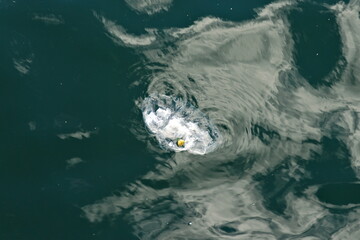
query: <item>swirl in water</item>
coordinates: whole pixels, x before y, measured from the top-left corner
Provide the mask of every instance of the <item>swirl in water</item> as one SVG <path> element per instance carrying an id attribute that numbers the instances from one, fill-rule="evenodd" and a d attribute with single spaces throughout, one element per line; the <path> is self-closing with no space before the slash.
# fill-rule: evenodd
<path id="1" fill-rule="evenodd" d="M 151 72 L 147 93 L 150 97 L 146 98 L 141 105 L 144 122 L 163 148 L 173 151 L 185 151 L 198 154 L 213 152 L 204 156 L 181 154 L 154 154 L 159 163 L 139 180 L 129 184 L 124 190 L 82 207 L 85 217 L 91 222 L 100 222 L 109 217 L 122 216 L 134 229 L 134 234 L 140 239 L 203 239 L 357 239 L 360 233 L 359 204 L 350 196 L 347 201 L 343 196 L 334 199 L 350 203 L 339 206 L 330 201 L 326 202 L 324 195 L 335 196 L 337 188 L 350 189 L 344 191 L 356 191 L 359 183 L 335 184 L 338 180 L 345 181 L 357 181 L 360 175 L 360 98 L 360 65 L 358 56 L 360 39 L 359 0 L 352 0 L 349 4 L 339 3 L 330 9 L 340 27 L 343 44 L 343 57 L 347 60 L 344 66 L 340 61 L 329 77 L 337 76 L 332 87 L 313 88 L 298 72 L 293 57 L 298 51 L 291 35 L 297 33 L 286 19 L 293 6 L 292 1 L 277 2 L 267 6 L 259 13 L 259 17 L 246 23 L 227 22 L 213 18 L 205 18 L 184 29 L 169 29 L 156 36 L 160 41 L 146 48 L 139 44 L 130 45 L 145 54 L 147 60 L 145 66 Z M 185 138 L 185 147 L 181 148 L 176 145 L 177 138 Z M 134 43 L 144 43 L 145 35 L 130 40 Z M 170 47 L 161 46 L 161 41 L 173 43 Z M 331 174 L 324 174 L 319 170 L 324 167 Z M 325 22 L 330 21 L 328 15 L 324 15 Z M 122 46 L 131 46 L 123 40 Z M 332 23 L 327 29 L 335 29 Z M 339 207 L 346 210 L 342 215 Z M 181 96 L 176 99 L 168 96 Z"/>
<path id="2" fill-rule="evenodd" d="M 181 151 L 187 151 L 194 154 L 204 154 L 213 150 L 214 150 L 219 134 L 215 127 L 202 112 L 191 105 L 184 102 L 179 99 L 176 99 L 163 95 L 151 96 L 145 99 L 143 103 L 143 117 L 147 127 L 155 136 L 163 148 L 178 152 Z M 182 139 L 185 141 L 185 145 L 181 147 L 176 144 L 177 139 Z"/>

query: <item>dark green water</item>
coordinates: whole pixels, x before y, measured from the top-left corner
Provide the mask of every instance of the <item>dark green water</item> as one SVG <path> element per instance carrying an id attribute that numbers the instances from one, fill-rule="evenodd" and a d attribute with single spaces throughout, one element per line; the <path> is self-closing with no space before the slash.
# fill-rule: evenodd
<path id="1" fill-rule="evenodd" d="M 0 1 L 0 239 L 257 239 L 360 239 L 360 186 L 358 182 L 360 162 L 360 70 L 359 66 L 360 36 L 359 1 L 282 1 L 274 3 L 268 0 L 234 1 L 201 0 L 193 1 L 171 0 L 83 1 L 78 0 L 28 1 Z M 200 111 L 218 134 L 212 146 L 200 153 L 190 146 L 186 151 L 175 152 L 158 140 L 167 137 L 169 129 L 157 132 L 145 125 L 142 104 L 147 97 L 164 94 L 190 105 L 187 115 Z M 200 134 L 196 141 L 203 143 Z"/>

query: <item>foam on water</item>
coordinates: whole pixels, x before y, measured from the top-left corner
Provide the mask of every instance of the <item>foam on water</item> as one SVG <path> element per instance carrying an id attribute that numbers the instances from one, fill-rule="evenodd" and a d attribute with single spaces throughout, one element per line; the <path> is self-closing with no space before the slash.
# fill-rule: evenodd
<path id="1" fill-rule="evenodd" d="M 152 14 L 158 13 L 162 11 L 167 11 L 170 7 L 172 3 L 172 0 L 125 0 L 128 5 L 133 9 L 141 13 L 145 13 L 149 15 L 154 15 Z"/>
<path id="2" fill-rule="evenodd" d="M 163 147 L 177 152 L 182 151 L 187 151 L 196 154 L 204 154 L 214 149 L 218 136 L 217 130 L 215 128 L 209 121 L 207 117 L 196 108 L 183 102 L 179 99 L 174 99 L 168 96 L 161 95 L 159 96 L 152 96 L 145 99 L 143 103 L 143 116 L 147 127 L 155 136 L 161 145 Z M 185 147 L 178 147 L 176 143 L 176 139 L 185 139 Z"/>
<path id="3" fill-rule="evenodd" d="M 99 19 L 102 23 L 107 31 L 108 34 L 111 39 L 116 43 L 120 45 L 131 47 L 138 47 L 147 46 L 153 43 L 156 39 L 156 37 L 152 34 L 150 29 L 148 34 L 140 35 L 142 36 L 137 36 L 127 33 L 125 29 L 120 25 L 118 25 L 114 22 L 94 12 L 94 16 Z"/>

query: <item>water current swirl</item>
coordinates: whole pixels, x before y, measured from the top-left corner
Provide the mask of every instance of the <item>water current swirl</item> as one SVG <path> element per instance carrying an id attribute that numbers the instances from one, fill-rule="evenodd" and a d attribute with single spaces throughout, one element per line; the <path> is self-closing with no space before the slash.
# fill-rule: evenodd
<path id="1" fill-rule="evenodd" d="M 341 37 L 343 58 L 324 79 L 328 82 L 336 76 L 338 81 L 331 86 L 313 87 L 294 65 L 296 50 L 288 14 L 297 7 L 295 1 L 280 1 L 257 10 L 257 17 L 251 21 L 238 23 L 210 17 L 200 19 L 187 28 L 173 28 L 149 31 L 148 35 L 132 36 L 105 18 L 99 17 L 110 35 L 122 46 L 134 48 L 145 58 L 142 68 L 152 72 L 139 82 L 147 84 L 147 92 L 138 100 L 143 119 L 136 122 L 134 128 L 146 127 L 149 131 L 141 133 L 144 141 L 156 138 L 150 143 L 161 164 L 137 181 L 128 185 L 127 190 L 82 207 L 85 217 L 92 222 L 98 222 L 109 216 L 122 215 L 134 228 L 134 232 L 139 239 L 342 239 L 355 239 L 360 223 L 358 219 L 359 209 L 353 204 L 354 210 L 347 215 L 337 215 L 315 196 L 327 178 L 309 170 L 315 156 L 333 156 L 332 152 L 344 145 L 348 150 L 337 155 L 340 160 L 344 156 L 350 156 L 352 169 L 357 175 L 360 164 L 359 151 L 360 142 L 359 119 L 360 114 L 359 80 L 360 72 L 358 55 L 360 48 L 360 36 L 359 1 L 322 6 L 336 21 Z M 336 146 L 332 146 L 327 140 L 334 132 L 338 132 Z M 185 138 L 185 148 L 177 147 L 174 141 L 179 138 Z M 316 163 L 320 166 L 333 167 L 341 172 L 336 165 Z M 164 149 L 171 154 L 161 158 Z M 332 185 L 319 192 L 325 193 Z M 355 177 L 342 179 L 355 181 Z"/>

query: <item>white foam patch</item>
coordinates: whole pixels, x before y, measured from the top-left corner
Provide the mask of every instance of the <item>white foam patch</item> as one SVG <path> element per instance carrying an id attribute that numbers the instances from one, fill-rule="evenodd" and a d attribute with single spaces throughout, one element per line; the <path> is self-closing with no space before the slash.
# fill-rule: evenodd
<path id="1" fill-rule="evenodd" d="M 33 51 L 32 50 L 31 41 L 23 35 L 14 32 L 12 41 L 10 42 L 13 55 L 12 59 L 13 61 L 14 67 L 20 74 L 25 75 L 29 74 L 35 55 Z"/>
<path id="2" fill-rule="evenodd" d="M 144 100 L 143 105 L 143 116 L 147 127 L 152 132 L 163 147 L 177 152 L 182 151 L 187 151 L 194 154 L 204 154 L 214 149 L 216 140 L 218 139 L 218 134 L 215 128 L 199 110 L 178 100 L 165 96 L 151 96 Z M 185 147 L 178 147 L 176 143 L 177 139 L 181 139 L 185 140 Z"/>
<path id="3" fill-rule="evenodd" d="M 70 168 L 71 168 L 80 163 L 84 162 L 81 158 L 77 157 L 76 157 L 66 160 L 67 166 L 65 167 Z"/>
<path id="4" fill-rule="evenodd" d="M 172 0 L 125 0 L 128 5 L 133 9 L 141 13 L 145 13 L 149 15 L 154 15 L 152 14 L 158 13 L 162 11 L 168 11 L 172 3 Z"/>
<path id="5" fill-rule="evenodd" d="M 275 17 L 278 9 L 284 8 L 285 7 L 292 6 L 294 3 L 294 1 L 275 1 L 275 2 L 268 5 L 264 8 L 261 8 L 256 11 L 259 17 Z"/>
<path id="6" fill-rule="evenodd" d="M 188 27 L 184 28 L 179 28 L 167 29 L 166 31 L 172 36 L 178 38 L 182 36 L 183 35 L 195 34 L 201 32 L 205 30 L 209 30 L 210 28 L 214 28 L 220 25 L 223 25 L 224 23 L 221 19 L 212 17 L 205 17 L 201 19 L 196 21 L 195 22 L 194 24 Z"/>
<path id="7" fill-rule="evenodd" d="M 147 46 L 153 43 L 156 39 L 155 35 L 149 30 L 148 34 L 139 35 L 135 35 L 127 33 L 125 29 L 122 26 L 118 25 L 114 22 L 96 14 L 94 14 L 103 24 L 108 33 L 115 43 L 125 46 L 132 47 Z"/>
<path id="8" fill-rule="evenodd" d="M 14 58 L 13 61 L 15 69 L 20 73 L 24 75 L 29 73 L 33 59 L 34 55 L 32 54 L 27 58 Z"/>
<path id="9" fill-rule="evenodd" d="M 49 25 L 57 25 L 64 24 L 64 21 L 61 15 L 49 14 L 34 14 L 32 19 L 36 21 L 39 21 Z"/>
<path id="10" fill-rule="evenodd" d="M 76 131 L 78 132 L 68 133 L 64 133 L 56 135 L 61 139 L 64 140 L 71 138 L 79 139 L 80 140 L 88 138 L 92 137 L 90 136 L 97 133 L 97 131 Z"/>

